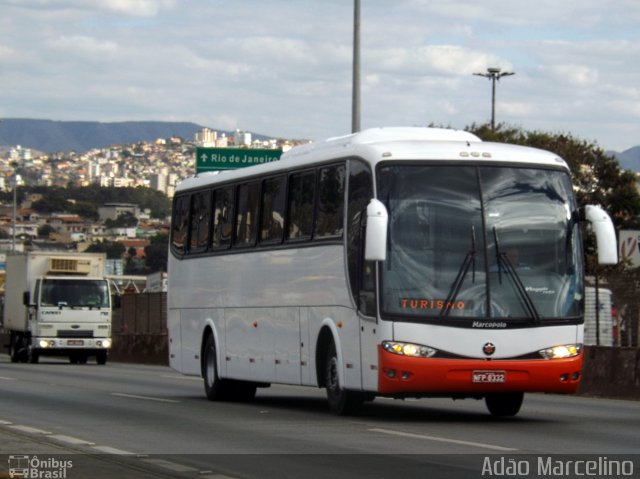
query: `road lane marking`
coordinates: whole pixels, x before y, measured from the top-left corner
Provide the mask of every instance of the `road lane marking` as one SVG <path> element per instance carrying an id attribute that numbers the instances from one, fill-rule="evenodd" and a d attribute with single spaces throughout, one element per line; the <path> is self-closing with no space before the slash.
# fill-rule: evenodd
<path id="1" fill-rule="evenodd" d="M 48 435 L 52 434 L 51 432 L 31 427 L 27 426 L 19 425 L 10 425 L 9 428 L 12 429 L 22 432 L 28 433 L 31 434 L 37 434 Z"/>
<path id="2" fill-rule="evenodd" d="M 128 398 L 135 399 L 153 401 L 158 402 L 178 404 L 181 401 L 162 398 L 151 397 L 147 396 L 137 395 L 122 393 L 111 393 L 112 396 Z"/>
<path id="3" fill-rule="evenodd" d="M 118 449 L 112 447 L 106 446 L 93 446 L 92 449 L 108 454 L 117 455 L 136 455 L 135 453 Z"/>
<path id="4" fill-rule="evenodd" d="M 502 451 L 517 451 L 518 449 L 489 444 L 470 441 L 452 439 L 441 437 L 418 434 L 386 429 L 374 428 L 368 431 L 373 432 L 410 438 L 434 441 L 439 442 L 463 445 L 486 449 Z"/>
<path id="5" fill-rule="evenodd" d="M 0 425 L 9 425 L 14 424 L 11 421 L 1 420 L 0 421 Z"/>
<path id="6" fill-rule="evenodd" d="M 202 379 L 201 377 L 172 374 L 165 374 L 159 376 L 163 378 L 182 380 L 187 380 L 200 382 Z"/>
<path id="7" fill-rule="evenodd" d="M 50 438 L 60 442 L 72 445 L 95 445 L 95 443 L 82 439 L 64 435 L 51 435 Z"/>
<path id="8" fill-rule="evenodd" d="M 15 378 L 9 377 L 0 376 L 0 380 L 13 381 L 15 380 Z"/>
<path id="9" fill-rule="evenodd" d="M 146 463 L 154 465 L 171 471 L 180 473 L 185 472 L 196 472 L 199 470 L 192 467 L 183 465 L 176 463 L 160 459 L 143 459 L 142 461 Z"/>

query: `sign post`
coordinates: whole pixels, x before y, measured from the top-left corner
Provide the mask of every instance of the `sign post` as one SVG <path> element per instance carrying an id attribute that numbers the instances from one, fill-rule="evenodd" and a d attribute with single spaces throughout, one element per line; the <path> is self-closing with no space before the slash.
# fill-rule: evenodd
<path id="1" fill-rule="evenodd" d="M 205 172 L 235 169 L 267 163 L 279 160 L 283 150 L 269 149 L 220 148 L 196 147 L 196 174 Z"/>
<path id="2" fill-rule="evenodd" d="M 619 234 L 619 255 L 621 259 L 625 259 L 630 261 L 633 267 L 640 267 L 640 230 L 622 230 Z"/>

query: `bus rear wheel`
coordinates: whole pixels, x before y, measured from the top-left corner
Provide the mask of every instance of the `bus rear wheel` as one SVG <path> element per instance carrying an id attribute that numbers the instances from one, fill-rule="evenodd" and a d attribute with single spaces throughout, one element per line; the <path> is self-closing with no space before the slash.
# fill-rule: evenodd
<path id="1" fill-rule="evenodd" d="M 485 402 L 488 409 L 492 416 L 503 417 L 508 417 L 515 416 L 519 411 L 523 402 L 524 397 L 524 393 L 517 392 L 515 393 L 489 394 L 485 398 Z"/>
<path id="2" fill-rule="evenodd" d="M 329 407 L 332 412 L 341 415 L 349 415 L 354 413 L 361 407 L 365 397 L 361 392 L 344 389 L 340 383 L 338 371 L 339 365 L 335 344 L 332 340 L 330 344 L 327 354 L 325 366 L 325 383 Z"/>

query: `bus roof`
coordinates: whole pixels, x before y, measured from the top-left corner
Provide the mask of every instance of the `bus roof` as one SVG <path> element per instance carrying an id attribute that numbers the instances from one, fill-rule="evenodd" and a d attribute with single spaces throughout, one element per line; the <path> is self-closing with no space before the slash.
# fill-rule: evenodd
<path id="1" fill-rule="evenodd" d="M 294 168 L 310 166 L 349 157 L 358 157 L 369 161 L 374 168 L 378 162 L 400 160 L 409 161 L 414 160 L 469 161 L 535 165 L 560 167 L 569 170 L 566 162 L 555 154 L 539 149 L 502 143 L 484 142 L 476 136 L 466 131 L 438 128 L 404 127 L 371 128 L 360 132 L 295 147 L 282 155 L 280 161 L 217 173 L 203 173 L 186 179 L 179 184 L 176 191 L 194 188 L 213 183 L 219 183 L 284 171 Z"/>

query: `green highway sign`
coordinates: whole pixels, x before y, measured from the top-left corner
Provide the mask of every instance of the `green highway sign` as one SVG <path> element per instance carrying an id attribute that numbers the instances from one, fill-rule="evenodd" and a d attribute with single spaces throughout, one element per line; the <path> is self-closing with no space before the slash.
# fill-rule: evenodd
<path id="1" fill-rule="evenodd" d="M 267 163 L 279 160 L 283 150 L 264 149 L 224 148 L 196 147 L 196 173 L 201 173 L 209 171 L 214 171 L 235 169 Z"/>

